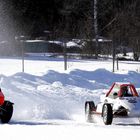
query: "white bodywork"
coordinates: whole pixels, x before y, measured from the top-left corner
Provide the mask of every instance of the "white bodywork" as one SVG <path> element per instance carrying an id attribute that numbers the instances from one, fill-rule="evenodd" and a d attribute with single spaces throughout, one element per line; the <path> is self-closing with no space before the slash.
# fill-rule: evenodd
<path id="1" fill-rule="evenodd" d="M 124 107 L 127 111 L 128 118 L 129 117 L 140 117 L 140 97 L 118 97 L 114 99 L 113 99 L 109 97 L 105 97 L 105 94 L 103 97 L 103 94 L 100 98 L 100 102 L 101 101 L 97 106 L 96 112 L 101 113 L 102 113 L 102 108 L 105 102 L 106 103 L 112 104 L 113 113 L 115 113 L 120 107 Z"/>

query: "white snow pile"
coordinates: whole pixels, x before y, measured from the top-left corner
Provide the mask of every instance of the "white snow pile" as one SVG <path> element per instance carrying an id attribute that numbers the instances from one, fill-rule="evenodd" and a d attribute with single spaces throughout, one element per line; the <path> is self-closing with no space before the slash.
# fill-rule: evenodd
<path id="1" fill-rule="evenodd" d="M 84 105 L 85 101 L 89 100 L 93 100 L 98 103 L 99 97 L 105 91 L 109 89 L 113 82 L 129 82 L 133 83 L 136 87 L 140 87 L 140 74 L 133 71 L 129 71 L 128 73 L 122 74 L 113 73 L 105 69 L 98 69 L 91 71 L 75 69 L 67 73 L 61 72 L 53 70 L 47 70 L 45 75 L 40 76 L 34 75 L 27 73 L 23 73 L 19 72 L 9 76 L 0 75 L 1 81 L 1 86 L 4 93 L 6 99 L 12 101 L 14 104 L 14 113 L 11 121 L 18 120 L 27 120 L 40 119 L 38 120 L 51 119 L 74 120 L 84 119 Z"/>

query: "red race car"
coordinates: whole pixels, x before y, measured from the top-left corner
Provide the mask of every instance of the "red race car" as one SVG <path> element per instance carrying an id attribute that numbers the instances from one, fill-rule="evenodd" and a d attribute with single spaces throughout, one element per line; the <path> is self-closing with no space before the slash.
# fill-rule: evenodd
<path id="1" fill-rule="evenodd" d="M 1 89 L 0 90 L 0 119 L 2 123 L 8 123 L 10 120 L 12 116 L 13 112 L 13 103 L 4 99 L 4 95 Z"/>

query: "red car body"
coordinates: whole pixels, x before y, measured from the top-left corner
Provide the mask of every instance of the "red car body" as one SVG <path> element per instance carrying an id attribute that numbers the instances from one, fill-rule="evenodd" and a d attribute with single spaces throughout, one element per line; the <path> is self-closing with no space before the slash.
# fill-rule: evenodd
<path id="1" fill-rule="evenodd" d="M 0 90 L 0 105 L 3 105 L 4 101 L 4 95 L 1 89 Z"/>

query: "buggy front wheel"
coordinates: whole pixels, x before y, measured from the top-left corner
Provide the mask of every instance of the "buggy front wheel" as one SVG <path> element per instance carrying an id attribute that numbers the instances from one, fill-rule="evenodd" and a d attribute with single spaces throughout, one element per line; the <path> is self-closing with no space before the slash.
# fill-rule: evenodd
<path id="1" fill-rule="evenodd" d="M 113 117 L 113 113 L 111 104 L 104 104 L 103 106 L 102 113 L 103 121 L 105 125 L 111 125 L 112 123 Z"/>

